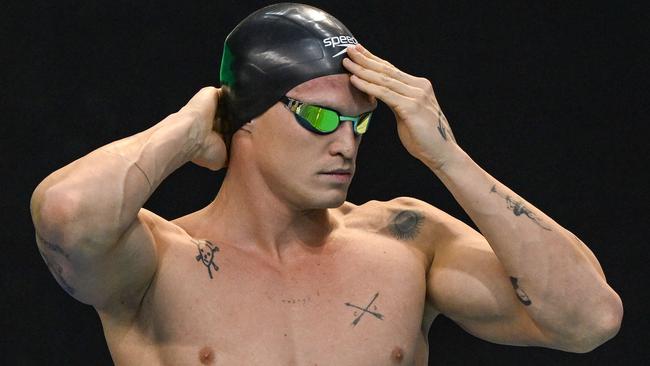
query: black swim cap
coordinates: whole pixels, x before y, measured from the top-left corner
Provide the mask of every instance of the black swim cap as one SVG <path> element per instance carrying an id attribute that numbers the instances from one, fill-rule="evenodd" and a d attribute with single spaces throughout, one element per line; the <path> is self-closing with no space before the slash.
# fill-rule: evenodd
<path id="1" fill-rule="evenodd" d="M 339 21 L 328 13 L 308 5 L 289 3 L 282 3 L 265 7 L 248 16 L 228 35 L 225 41 L 220 72 L 221 85 L 225 92 L 219 107 L 228 122 L 229 126 L 224 126 L 225 133 L 233 133 L 246 122 L 263 113 L 294 87 L 308 80 L 322 76 L 347 72 L 342 63 L 347 46 L 358 43 L 350 31 Z"/>

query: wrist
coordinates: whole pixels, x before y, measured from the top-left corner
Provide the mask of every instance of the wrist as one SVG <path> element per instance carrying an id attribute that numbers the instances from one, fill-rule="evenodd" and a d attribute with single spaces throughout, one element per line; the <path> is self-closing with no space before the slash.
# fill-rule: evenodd
<path id="1" fill-rule="evenodd" d="M 471 162 L 471 158 L 467 154 L 461 147 L 456 144 L 452 144 L 443 156 L 434 158 L 430 157 L 421 157 L 420 160 L 431 170 L 438 176 L 447 175 L 451 170 L 456 170 L 460 167 L 461 168 Z"/>
<path id="2" fill-rule="evenodd" d="M 176 147 L 178 153 L 178 157 L 182 159 L 182 163 L 188 162 L 195 158 L 205 147 L 205 143 L 209 132 L 205 129 L 205 124 L 198 112 L 182 110 L 169 116 L 161 122 L 162 129 L 158 131 L 168 142 L 172 142 Z"/>
<path id="3" fill-rule="evenodd" d="M 227 157 L 227 148 L 223 137 L 217 132 L 213 130 L 214 125 L 214 121 L 207 118 L 202 114 L 191 110 L 182 110 L 173 118 L 177 120 L 174 125 L 178 124 L 182 130 L 174 132 L 175 136 L 184 136 L 179 150 L 179 154 L 183 161 L 182 163 L 191 162 L 214 171 L 221 169 L 226 165 Z"/>

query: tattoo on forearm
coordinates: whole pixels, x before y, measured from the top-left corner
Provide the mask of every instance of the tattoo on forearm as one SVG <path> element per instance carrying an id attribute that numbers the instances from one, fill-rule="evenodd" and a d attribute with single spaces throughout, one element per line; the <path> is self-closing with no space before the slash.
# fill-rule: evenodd
<path id="1" fill-rule="evenodd" d="M 54 259 L 39 246 L 38 250 L 45 263 L 57 282 L 68 294 L 72 295 L 75 293 L 75 289 L 67 282 L 63 275 L 63 266 Z M 63 256 L 66 261 L 69 257 L 69 254 L 64 251 L 60 245 L 46 240 L 37 234 L 38 240 L 42 243 L 44 248 L 52 252 L 51 254 Z"/>
<path id="2" fill-rule="evenodd" d="M 75 289 L 67 282 L 63 276 L 63 267 L 57 262 L 50 259 L 45 252 L 39 249 L 39 251 L 43 259 L 58 283 L 68 294 L 72 295 L 75 293 Z"/>
<path id="3" fill-rule="evenodd" d="M 452 132 L 449 124 L 446 118 L 440 109 L 439 111 L 438 109 L 438 124 L 437 128 L 440 134 L 445 141 L 449 141 L 450 140 L 454 142 L 456 142 L 455 138 Z"/>
<path id="4" fill-rule="evenodd" d="M 55 253 L 59 254 L 63 256 L 67 259 L 69 259 L 69 254 L 64 251 L 61 246 L 55 243 L 48 241 L 43 238 L 39 236 L 39 238 L 42 242 L 46 249 L 47 249 Z"/>
<path id="5" fill-rule="evenodd" d="M 354 310 L 354 316 L 356 317 L 351 324 L 353 327 L 357 325 L 363 316 L 363 315 L 367 313 L 371 315 L 380 320 L 383 320 L 384 316 L 377 312 L 377 306 L 373 304 L 379 295 L 378 291 L 372 299 L 368 305 L 364 307 L 357 306 L 348 302 L 345 303 L 346 306 L 351 307 L 358 310 Z M 369 310 L 372 305 L 374 311 Z"/>
<path id="6" fill-rule="evenodd" d="M 495 193 L 499 196 L 505 199 L 508 209 L 512 211 L 515 216 L 519 216 L 523 215 L 527 217 L 543 229 L 548 231 L 552 231 L 550 228 L 543 224 L 541 220 L 529 209 L 525 206 L 523 202 L 514 198 L 509 195 L 503 194 L 496 190 L 496 185 L 493 185 L 490 191 L 491 193 Z"/>
<path id="7" fill-rule="evenodd" d="M 512 285 L 515 290 L 516 295 L 519 300 L 523 305 L 528 306 L 532 304 L 532 302 L 524 290 L 519 287 L 517 278 L 512 276 L 510 277 L 511 283 Z"/>
<path id="8" fill-rule="evenodd" d="M 424 217 L 420 212 L 416 211 L 405 210 L 400 212 L 394 217 L 389 225 L 389 230 L 397 239 L 404 240 L 412 240 L 419 234 L 421 227 L 424 221 Z"/>
<path id="9" fill-rule="evenodd" d="M 215 253 L 219 251 L 219 248 L 211 242 L 207 240 L 196 240 L 192 239 L 193 243 L 197 246 L 198 251 L 198 255 L 195 257 L 196 261 L 200 262 L 207 268 L 210 279 L 214 279 L 213 278 L 212 270 L 216 271 L 220 270 L 215 261 Z"/>
<path id="10" fill-rule="evenodd" d="M 69 253 L 63 250 L 62 246 L 54 242 L 48 241 L 37 233 L 36 235 L 39 242 L 42 243 L 43 249 L 39 246 L 38 250 L 45 263 L 54 277 L 59 284 L 68 294 L 72 295 L 75 293 L 75 289 L 68 283 L 64 277 L 63 272 L 64 272 L 63 267 L 56 259 L 52 259 L 52 255 L 57 255 L 61 257 L 59 260 L 69 260 Z M 52 252 L 48 254 L 45 250 Z"/>

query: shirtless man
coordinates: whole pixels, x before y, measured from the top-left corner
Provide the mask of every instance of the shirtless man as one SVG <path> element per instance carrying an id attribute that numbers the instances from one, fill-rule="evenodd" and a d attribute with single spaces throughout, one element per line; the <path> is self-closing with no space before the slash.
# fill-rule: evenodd
<path id="1" fill-rule="evenodd" d="M 227 51 L 235 61 L 224 59 L 222 90 L 210 86 L 199 91 L 183 108 L 145 131 L 102 147 L 48 176 L 34 191 L 31 206 L 39 250 L 59 284 L 78 300 L 94 306 L 100 316 L 108 346 L 117 365 L 428 365 L 428 331 L 437 314 L 444 314 L 472 334 L 495 343 L 547 347 L 572 352 L 588 352 L 617 334 L 623 312 L 620 298 L 608 285 L 597 259 L 582 241 L 485 172 L 458 146 L 428 80 L 410 76 L 358 45 L 348 47 L 336 65 L 321 66 L 326 74 L 298 83 L 226 137 L 214 131 L 228 131 L 219 99 L 227 99 L 233 121 L 246 97 L 235 81 L 240 71 L 237 57 L 257 57 L 260 50 L 241 56 L 233 31 Z M 403 197 L 386 202 L 372 201 L 359 206 L 345 201 L 361 137 L 378 98 L 394 111 L 400 140 L 409 152 L 432 170 L 474 221 L 483 234 L 421 200 Z M 216 198 L 205 208 L 171 222 L 141 207 L 167 175 L 189 161 L 213 170 L 228 166 L 227 175 Z M 290 27 L 302 20 L 322 30 L 338 21 L 316 9 L 300 5 L 283 4 L 255 12 L 263 24 L 269 16 L 291 18 Z M 305 63 L 283 69 L 288 78 L 305 70 Z M 336 41 L 353 45 L 357 41 L 345 31 Z M 324 48 L 329 63 L 341 48 Z M 253 93 L 267 93 L 260 78 Z M 311 116 L 307 111 L 330 113 L 328 118 Z M 247 102 L 254 103 L 269 96 L 261 94 Z M 292 55 L 274 61 L 297 60 Z M 360 117 L 338 119 L 337 114 Z"/>

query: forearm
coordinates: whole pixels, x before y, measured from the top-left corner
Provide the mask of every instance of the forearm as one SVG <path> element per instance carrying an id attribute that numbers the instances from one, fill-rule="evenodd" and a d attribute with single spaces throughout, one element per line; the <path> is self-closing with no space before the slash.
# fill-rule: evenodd
<path id="1" fill-rule="evenodd" d="M 155 189 L 169 174 L 189 160 L 199 147 L 200 137 L 190 114 L 176 112 L 154 126 L 142 132 L 104 146 L 51 174 L 37 187 L 32 198 L 32 213 L 37 233 L 49 237 L 45 239 L 66 243 L 82 241 L 93 241 L 98 245 L 114 243 L 136 218 L 138 212 Z"/>
<path id="2" fill-rule="evenodd" d="M 513 285 L 513 290 L 529 314 L 541 328 L 553 334 L 576 337 L 587 330 L 592 331 L 594 326 L 608 328 L 620 318 L 621 308 L 620 299 L 607 284 L 599 264 L 589 249 L 576 237 L 539 210 L 492 177 L 471 160 L 460 148 L 456 148 L 456 153 L 442 165 L 434 164 L 429 165 L 482 232 L 502 264 Z"/>

